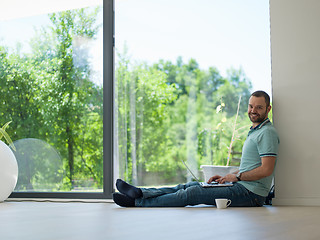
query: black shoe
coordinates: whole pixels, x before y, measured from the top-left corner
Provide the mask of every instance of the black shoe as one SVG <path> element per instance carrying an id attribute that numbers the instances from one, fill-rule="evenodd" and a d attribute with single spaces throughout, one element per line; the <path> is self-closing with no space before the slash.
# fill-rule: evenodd
<path id="1" fill-rule="evenodd" d="M 135 199 L 139 198 L 143 196 L 141 189 L 133 186 L 120 179 L 117 179 L 116 184 L 116 186 L 120 193 L 121 193 L 131 198 Z"/>
<path id="2" fill-rule="evenodd" d="M 122 207 L 135 207 L 135 201 L 132 197 L 131 199 L 130 197 L 120 193 L 113 193 L 113 199 L 116 204 Z"/>

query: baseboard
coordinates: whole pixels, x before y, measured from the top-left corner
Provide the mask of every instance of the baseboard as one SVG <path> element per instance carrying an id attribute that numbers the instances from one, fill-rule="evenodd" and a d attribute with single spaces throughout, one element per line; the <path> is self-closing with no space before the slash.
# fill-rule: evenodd
<path id="1" fill-rule="evenodd" d="M 291 206 L 320 206 L 320 198 L 276 198 L 272 200 L 272 205 L 277 206 L 286 206 L 284 205 Z"/>
<path id="2" fill-rule="evenodd" d="M 115 202 L 111 199 L 74 199 L 56 198 L 47 198 L 49 199 L 43 198 L 9 198 L 4 201 L 6 202 L 49 202 L 72 203 L 113 203 Z"/>

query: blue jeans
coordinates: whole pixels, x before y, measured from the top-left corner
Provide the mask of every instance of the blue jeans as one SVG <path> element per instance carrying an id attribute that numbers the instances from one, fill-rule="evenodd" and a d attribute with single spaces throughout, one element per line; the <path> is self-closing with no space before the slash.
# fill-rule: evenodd
<path id="1" fill-rule="evenodd" d="M 154 188 L 141 188 L 143 195 L 143 197 L 135 200 L 135 205 L 138 207 L 183 207 L 189 205 L 199 205 L 197 204 L 215 205 L 215 199 L 220 198 L 226 198 L 231 200 L 232 202 L 230 206 L 237 207 L 258 207 L 264 205 L 265 197 L 260 196 L 253 193 L 246 189 L 245 187 L 238 183 L 234 183 L 234 186 L 224 187 L 217 187 L 207 188 L 201 187 L 198 182 L 190 182 L 186 184 L 180 184 L 174 187 Z"/>

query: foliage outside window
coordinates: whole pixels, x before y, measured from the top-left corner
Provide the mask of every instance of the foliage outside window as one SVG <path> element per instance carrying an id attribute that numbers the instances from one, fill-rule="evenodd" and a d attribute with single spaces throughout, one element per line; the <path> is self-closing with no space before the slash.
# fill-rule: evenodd
<path id="1" fill-rule="evenodd" d="M 20 173 L 16 191 L 73 191 L 77 190 L 102 191 L 103 185 L 102 113 L 103 86 L 92 80 L 95 74 L 90 62 L 90 45 L 102 27 L 102 22 L 100 17 L 101 7 L 65 11 L 49 14 L 46 18 L 49 24 L 37 28 L 33 37 L 29 42 L 18 43 L 15 48 L 0 41 L 0 91 L 1 97 L 0 114 L 2 122 L 13 121 L 7 130 L 13 141 L 28 139 L 38 139 L 53 147 L 61 157 L 61 161 L 58 167 L 51 169 L 48 156 L 37 155 L 33 151 L 32 162 L 26 163 L 27 156 L 22 157 L 21 162 L 24 167 L 20 169 Z M 61 179 L 59 183 L 51 183 L 52 175 Z M 28 45 L 29 51 L 24 51 L 24 45 Z M 28 173 L 29 180 L 25 180 Z M 0 23 L 3 27 L 6 22 Z M 5 39 L 6 35 L 0 38 Z"/>
<path id="2" fill-rule="evenodd" d="M 185 161 L 198 178 L 202 177 L 200 165 L 228 165 L 239 165 L 243 142 L 251 125 L 247 115 L 247 105 L 251 91 L 261 89 L 269 92 L 270 79 L 269 2 L 249 0 L 211 1 L 206 0 L 194 1 L 175 0 L 171 1 L 147 0 L 137 0 L 133 1 L 115 1 L 115 47 L 114 118 L 114 179 L 121 178 L 138 186 L 172 185 L 192 180 L 192 176 L 188 172 L 181 160 Z M 238 115 L 238 102 L 241 96 Z"/>
<path id="3" fill-rule="evenodd" d="M 131 63 L 125 51 L 124 53 L 118 53 L 118 61 L 116 65 L 116 104 L 115 125 L 116 156 L 118 156 L 118 170 L 119 177 L 138 185 L 174 184 L 186 180 L 186 170 L 181 159 L 188 163 L 197 171 L 201 165 L 209 164 L 220 165 L 226 165 L 229 145 L 233 133 L 234 123 L 237 111 L 239 95 L 242 99 L 237 124 L 238 131 L 233 144 L 233 152 L 240 152 L 249 123 L 246 113 L 251 89 L 251 84 L 241 69 L 230 69 L 227 77 L 223 77 L 216 68 L 211 67 L 207 70 L 200 69 L 195 59 L 190 59 L 186 64 L 180 56 L 176 62 L 161 60 L 151 65 Z M 237 165 L 237 161 L 230 164 Z"/>

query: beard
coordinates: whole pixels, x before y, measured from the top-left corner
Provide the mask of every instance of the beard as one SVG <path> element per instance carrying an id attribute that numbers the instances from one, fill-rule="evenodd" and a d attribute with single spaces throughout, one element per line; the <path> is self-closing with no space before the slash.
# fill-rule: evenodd
<path id="1" fill-rule="evenodd" d="M 262 123 L 267 117 L 267 109 L 265 113 L 260 115 L 261 114 L 255 113 L 257 114 L 248 113 L 248 115 L 252 123 Z"/>

